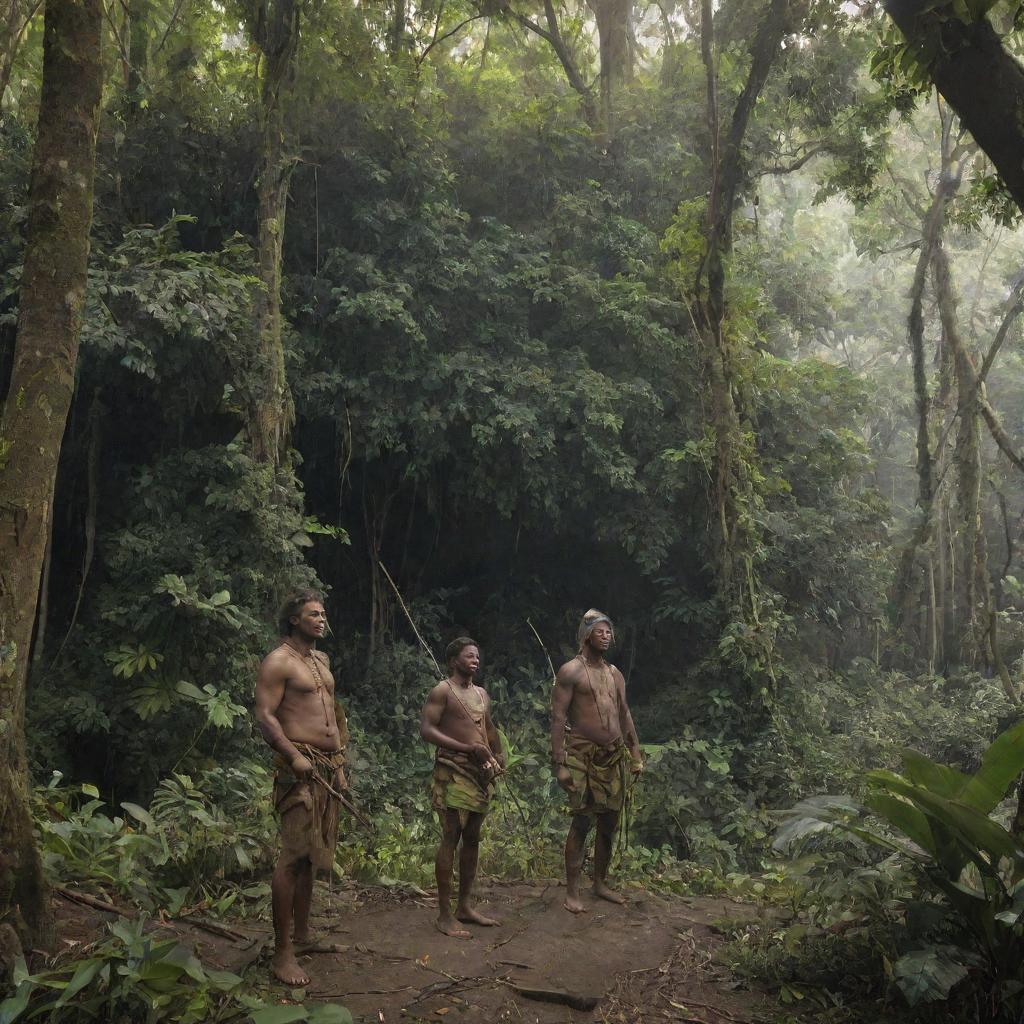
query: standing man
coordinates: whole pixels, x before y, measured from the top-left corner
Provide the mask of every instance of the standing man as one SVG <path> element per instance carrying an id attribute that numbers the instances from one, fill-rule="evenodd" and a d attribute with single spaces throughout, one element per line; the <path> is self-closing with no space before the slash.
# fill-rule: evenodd
<path id="1" fill-rule="evenodd" d="M 565 846 L 567 893 L 565 908 L 574 913 L 587 912 L 579 893 L 580 875 L 592 819 L 596 819 L 593 891 L 597 897 L 620 904 L 626 900 L 607 886 L 607 876 L 615 835 L 629 780 L 643 769 L 641 750 L 626 699 L 624 679 L 620 671 L 604 659 L 615 638 L 611 621 L 605 614 L 592 608 L 584 614 L 578 632 L 579 654 L 559 669 L 553 689 L 551 728 L 552 757 L 558 782 L 568 795 L 572 820 Z"/>
<path id="2" fill-rule="evenodd" d="M 262 734 L 276 754 L 273 799 L 281 824 L 282 846 L 271 884 L 275 948 L 272 964 L 273 975 L 289 986 L 304 987 L 310 980 L 297 963 L 294 943 L 308 942 L 310 905 L 315 871 L 331 871 L 341 802 L 333 795 L 348 787 L 343 767 L 345 739 L 336 716 L 334 693 L 335 683 L 326 655 L 316 649 L 316 642 L 324 636 L 327 622 L 321 593 L 305 588 L 290 595 L 279 614 L 280 644 L 262 661 L 255 688 L 255 716 Z"/>
<path id="3" fill-rule="evenodd" d="M 490 701 L 486 692 L 473 681 L 480 664 L 480 652 L 475 640 L 462 636 L 450 643 L 445 653 L 449 676 L 433 687 L 422 710 L 420 733 L 423 739 L 437 747 L 432 783 L 432 804 L 440 819 L 442 836 L 435 863 L 439 910 L 436 926 L 443 934 L 464 939 L 472 935 L 456 922 L 493 926 L 501 923 L 472 908 L 471 901 L 478 860 L 480 831 L 494 790 L 496 777 L 505 769 L 500 739 L 490 715 Z M 452 874 L 455 852 L 460 843 L 458 900 L 454 919 L 451 912 Z"/>

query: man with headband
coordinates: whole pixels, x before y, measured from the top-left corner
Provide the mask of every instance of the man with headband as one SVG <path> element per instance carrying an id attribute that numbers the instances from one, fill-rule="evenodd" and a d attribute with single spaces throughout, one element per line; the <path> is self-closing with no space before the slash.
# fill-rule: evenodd
<path id="1" fill-rule="evenodd" d="M 501 742 L 491 717 L 489 696 L 473 680 L 481 662 L 478 644 L 466 636 L 453 641 L 445 651 L 449 676 L 433 687 L 421 712 L 421 737 L 437 747 L 432 782 L 432 804 L 440 819 L 442 836 L 435 863 L 439 910 L 436 926 L 443 934 L 464 939 L 472 934 L 456 922 L 488 926 L 500 924 L 471 907 L 471 901 L 478 860 L 480 832 L 495 786 L 495 779 L 504 769 Z M 454 917 L 451 912 L 452 873 L 455 853 L 460 843 L 458 900 Z"/>
<path id="2" fill-rule="evenodd" d="M 564 907 L 575 914 L 587 911 L 579 892 L 580 878 L 590 826 L 596 821 L 593 891 L 596 896 L 614 903 L 624 903 L 624 898 L 607 886 L 607 874 L 613 850 L 613 842 L 630 777 L 642 771 L 641 749 L 626 699 L 624 678 L 619 670 L 604 659 L 614 640 L 613 624 L 606 614 L 592 608 L 584 614 L 578 632 L 579 654 L 559 669 L 553 689 L 551 727 L 552 756 L 558 783 L 567 793 L 572 820 L 565 846 L 567 894 Z"/>

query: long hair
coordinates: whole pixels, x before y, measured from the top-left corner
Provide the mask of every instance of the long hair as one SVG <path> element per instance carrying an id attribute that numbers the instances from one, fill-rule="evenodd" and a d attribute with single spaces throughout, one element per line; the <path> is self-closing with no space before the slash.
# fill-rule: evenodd
<path id="1" fill-rule="evenodd" d="M 293 628 L 291 618 L 300 613 L 305 604 L 312 602 L 323 603 L 323 595 L 318 591 L 312 588 L 301 588 L 290 593 L 282 605 L 278 614 L 278 628 L 280 636 L 290 636 Z"/>

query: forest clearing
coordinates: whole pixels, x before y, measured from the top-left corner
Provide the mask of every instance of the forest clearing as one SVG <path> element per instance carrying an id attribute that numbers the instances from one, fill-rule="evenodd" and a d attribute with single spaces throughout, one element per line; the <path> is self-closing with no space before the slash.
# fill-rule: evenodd
<path id="1" fill-rule="evenodd" d="M 1024 994 L 1024 4 L 1005 0 L 0 0 L 0 1020 L 381 1024 L 404 1020 L 866 1024 L 1021 1024 Z"/>

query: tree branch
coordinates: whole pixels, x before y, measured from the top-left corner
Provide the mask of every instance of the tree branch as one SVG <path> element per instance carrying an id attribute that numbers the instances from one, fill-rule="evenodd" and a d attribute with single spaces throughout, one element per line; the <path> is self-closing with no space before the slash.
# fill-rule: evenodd
<path id="1" fill-rule="evenodd" d="M 810 161 L 814 157 L 826 149 L 825 144 L 817 144 L 811 148 L 790 164 L 782 165 L 775 165 L 768 167 L 756 172 L 756 176 L 775 175 L 781 175 L 791 173 L 800 169 Z"/>
<path id="2" fill-rule="evenodd" d="M 486 14 L 477 14 L 466 19 L 461 22 L 452 29 L 440 36 L 433 39 L 415 61 L 418 68 L 433 48 L 454 35 L 467 25 L 477 20 L 488 17 Z"/>
<path id="3" fill-rule="evenodd" d="M 995 358 L 1006 338 L 1012 325 L 1024 309 L 1024 281 L 1016 289 L 1017 294 L 1016 300 L 1006 313 L 999 327 L 987 354 L 978 373 L 978 384 L 984 384 Z"/>
<path id="4" fill-rule="evenodd" d="M 596 122 L 593 88 L 586 83 L 561 33 L 555 9 L 552 0 L 544 0 L 544 5 L 547 29 L 523 15 L 509 8 L 509 14 L 522 26 L 546 41 L 552 48 L 562 66 L 570 85 L 580 96 L 583 102 L 584 121 L 592 128 Z"/>

